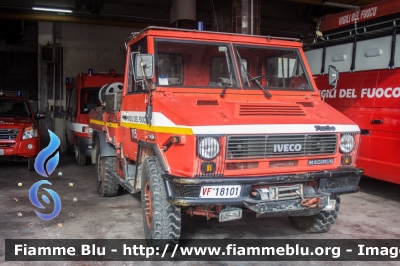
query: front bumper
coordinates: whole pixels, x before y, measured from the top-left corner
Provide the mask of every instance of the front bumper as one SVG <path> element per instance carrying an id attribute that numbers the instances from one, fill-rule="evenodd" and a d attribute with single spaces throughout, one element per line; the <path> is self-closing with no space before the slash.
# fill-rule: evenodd
<path id="1" fill-rule="evenodd" d="M 358 186 L 360 178 L 364 170 L 357 168 L 350 169 L 341 169 L 317 172 L 312 172 L 297 174 L 271 175 L 260 177 L 212 178 L 207 179 L 201 178 L 181 178 L 174 176 L 164 174 L 168 200 L 174 205 L 183 206 L 220 205 L 227 205 L 244 206 L 253 210 L 260 214 L 275 210 L 281 209 L 288 213 L 287 205 L 289 204 L 293 210 L 304 210 L 308 209 L 299 205 L 301 200 L 286 200 L 269 202 L 265 202 L 251 198 L 250 194 L 252 186 L 263 185 L 283 186 L 289 184 L 317 181 L 318 185 L 315 197 L 318 197 L 322 200 L 319 208 L 309 211 L 310 215 L 319 212 L 328 204 L 329 194 L 342 194 L 358 192 L 359 188 Z M 200 192 L 202 186 L 211 186 L 213 185 L 241 185 L 241 195 L 237 198 L 225 198 L 221 199 L 199 198 Z"/>
<path id="2" fill-rule="evenodd" d="M 24 140 L 20 140 L 16 141 L 17 140 L 5 141 L 0 141 L 0 149 L 2 150 L 0 156 L 0 160 L 19 160 L 25 158 L 35 157 L 39 152 L 40 151 L 39 142 L 39 137 L 34 137 L 36 138 L 32 138 Z"/>

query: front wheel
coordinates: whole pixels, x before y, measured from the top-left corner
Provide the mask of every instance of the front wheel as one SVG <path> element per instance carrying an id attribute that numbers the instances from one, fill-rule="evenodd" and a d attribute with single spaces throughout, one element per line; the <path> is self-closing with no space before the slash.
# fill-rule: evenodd
<path id="1" fill-rule="evenodd" d="M 162 172 L 156 157 L 146 157 L 143 163 L 141 193 L 142 209 L 145 236 L 148 246 L 163 246 L 166 244 L 173 245 L 179 242 L 181 228 L 181 208 L 177 206 L 170 204 L 167 199 L 167 195 L 164 181 L 161 175 Z"/>
<path id="2" fill-rule="evenodd" d="M 28 158 L 28 169 L 29 171 L 33 171 L 35 170 L 34 166 L 35 158 L 37 157 L 30 157 L 32 158 Z"/>
<path id="3" fill-rule="evenodd" d="M 103 197 L 112 197 L 118 195 L 119 184 L 112 176 L 116 171 L 116 157 L 102 157 L 100 151 L 100 146 L 97 140 L 96 145 L 96 172 L 95 170 L 97 181 L 98 193 Z"/>
<path id="4" fill-rule="evenodd" d="M 86 158 L 87 160 L 86 156 L 82 155 L 82 153 L 81 153 L 79 148 L 76 144 L 75 149 L 75 159 L 77 163 L 78 166 L 85 166 L 86 164 Z"/>
<path id="5" fill-rule="evenodd" d="M 315 215 L 309 216 L 294 216 L 289 218 L 293 226 L 301 231 L 305 233 L 320 233 L 327 232 L 332 226 L 337 218 L 340 206 L 340 195 L 332 195 L 330 199 L 336 199 L 335 209 L 333 210 L 322 211 Z"/>

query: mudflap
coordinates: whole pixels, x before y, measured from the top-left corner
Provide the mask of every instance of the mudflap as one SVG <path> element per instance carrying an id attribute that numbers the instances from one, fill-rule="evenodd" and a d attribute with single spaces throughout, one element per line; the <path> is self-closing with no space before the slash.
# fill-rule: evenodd
<path id="1" fill-rule="evenodd" d="M 251 210 L 255 212 L 257 218 L 268 217 L 276 217 L 299 216 L 309 216 L 317 214 L 327 206 L 330 198 L 328 193 L 324 194 L 318 194 L 311 197 L 304 197 L 304 200 L 310 200 L 314 198 L 320 198 L 320 203 L 316 206 L 301 206 L 302 199 L 285 200 L 277 201 L 263 200 L 245 199 L 243 202 L 244 206 Z"/>

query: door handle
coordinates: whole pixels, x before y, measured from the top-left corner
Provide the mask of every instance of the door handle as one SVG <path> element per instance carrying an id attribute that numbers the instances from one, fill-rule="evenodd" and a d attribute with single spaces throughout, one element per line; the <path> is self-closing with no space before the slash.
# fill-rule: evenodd
<path id="1" fill-rule="evenodd" d="M 372 119 L 371 122 L 371 124 L 383 124 L 383 119 Z"/>

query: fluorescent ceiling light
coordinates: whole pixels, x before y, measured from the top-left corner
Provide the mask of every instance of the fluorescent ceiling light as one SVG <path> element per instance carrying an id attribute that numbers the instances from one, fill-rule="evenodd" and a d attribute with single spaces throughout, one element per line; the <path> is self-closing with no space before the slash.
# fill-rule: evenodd
<path id="1" fill-rule="evenodd" d="M 72 10 L 61 9 L 53 8 L 48 8 L 36 7 L 32 7 L 33 10 L 48 11 L 55 12 L 68 13 L 72 13 Z"/>
<path id="2" fill-rule="evenodd" d="M 361 6 L 358 6 L 346 4 L 339 3 L 333 2 L 324 1 L 323 4 L 323 5 L 328 6 L 337 7 L 347 9 L 355 9 Z"/>

